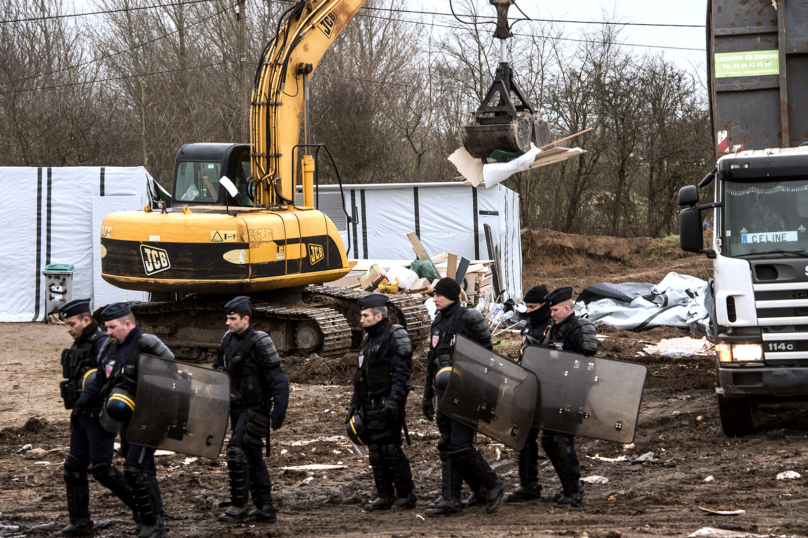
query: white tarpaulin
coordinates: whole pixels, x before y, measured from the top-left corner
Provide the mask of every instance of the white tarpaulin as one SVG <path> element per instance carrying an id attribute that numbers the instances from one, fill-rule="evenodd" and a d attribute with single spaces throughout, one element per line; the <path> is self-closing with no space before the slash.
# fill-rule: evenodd
<path id="1" fill-rule="evenodd" d="M 41 273 L 48 264 L 74 264 L 72 298 L 92 298 L 94 308 L 107 304 L 112 296 L 96 282 L 100 280 L 100 259 L 93 247 L 100 242 L 100 223 L 108 213 L 124 209 L 137 210 L 150 202 L 150 191 L 153 180 L 143 167 L 101 167 L 33 168 L 0 167 L 0 190 L 8 194 L 0 199 L 0 222 L 5 235 L 0 244 L 0 322 L 26 322 L 43 320 L 45 316 L 45 279 Z M 146 300 L 148 294 L 121 290 L 114 295 L 114 300 Z"/>
<path id="2" fill-rule="evenodd" d="M 580 315 L 585 315 L 596 324 L 601 323 L 625 330 L 631 330 L 661 326 L 670 326 L 690 329 L 697 334 L 705 334 L 709 319 L 709 313 L 705 305 L 709 283 L 695 277 L 671 272 L 656 286 L 648 284 L 648 293 L 640 294 L 637 289 L 641 284 L 631 283 L 627 284 L 635 298 L 629 302 L 610 298 L 605 298 L 585 304 L 582 300 L 575 304 L 575 312 Z M 608 285 L 614 291 L 619 291 L 623 284 Z"/>
<path id="3" fill-rule="evenodd" d="M 411 183 L 344 185 L 345 209 L 354 220 L 353 224 L 347 224 L 340 199 L 339 186 L 325 185 L 319 187 L 320 207 L 335 223 L 347 248 L 350 240 L 351 248 L 348 257 L 353 259 L 412 260 L 417 258 L 406 234 L 416 232 L 428 254 L 434 255 L 444 252 L 451 252 L 472 260 L 489 259 L 484 227 L 485 223 L 491 226 L 494 240 L 499 248 L 506 297 L 522 298 L 522 262 L 519 205 L 519 197 L 517 193 L 501 185 L 477 189 L 461 183 L 446 182 L 442 183 Z"/>

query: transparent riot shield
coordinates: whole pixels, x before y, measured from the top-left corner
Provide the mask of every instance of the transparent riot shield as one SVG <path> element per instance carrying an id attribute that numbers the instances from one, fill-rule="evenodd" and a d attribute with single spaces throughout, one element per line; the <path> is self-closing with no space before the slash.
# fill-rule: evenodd
<path id="1" fill-rule="evenodd" d="M 525 349 L 521 366 L 535 373 L 539 381 L 539 397 L 533 423 L 534 427 L 622 443 L 631 443 L 634 438 L 647 370 L 646 365 L 595 357 L 587 357 L 579 354 L 540 347 L 530 346 Z"/>
<path id="2" fill-rule="evenodd" d="M 230 376 L 224 372 L 141 354 L 139 358 L 137 390 L 134 413 L 128 430 L 127 439 L 130 443 L 213 459 L 218 457 L 224 440 L 229 413 L 230 397 Z"/>
<path id="3" fill-rule="evenodd" d="M 537 396 L 538 383 L 535 375 L 508 359 L 498 355 L 462 336 L 457 336 L 451 374 L 446 392 L 439 399 L 441 412 L 487 436 L 517 450 L 522 449 L 526 441 L 529 429 L 533 421 Z"/>

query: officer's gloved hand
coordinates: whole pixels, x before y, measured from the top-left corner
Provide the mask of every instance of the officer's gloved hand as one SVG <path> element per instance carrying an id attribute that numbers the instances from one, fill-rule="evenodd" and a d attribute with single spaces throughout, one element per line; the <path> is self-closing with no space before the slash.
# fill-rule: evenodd
<path id="1" fill-rule="evenodd" d="M 385 401 L 384 411 L 386 420 L 392 420 L 397 419 L 400 413 L 402 405 L 401 400 L 401 396 L 397 394 L 389 396 Z"/>
<path id="2" fill-rule="evenodd" d="M 272 431 L 280 429 L 282 426 L 284 421 L 284 417 L 274 417 L 272 418 L 271 419 L 271 427 Z"/>
<path id="3" fill-rule="evenodd" d="M 430 421 L 434 420 L 435 410 L 433 400 L 433 394 L 432 390 L 425 390 L 423 395 L 422 408 L 423 413 L 426 419 Z"/>
<path id="4" fill-rule="evenodd" d="M 345 423 L 348 424 L 353 416 L 355 415 L 358 409 L 356 405 L 351 405 L 345 419 Z"/>
<path id="5" fill-rule="evenodd" d="M 84 408 L 80 405 L 74 405 L 71 412 L 70 421 L 72 427 L 76 429 L 81 429 L 79 422 L 79 418 L 83 412 Z"/>

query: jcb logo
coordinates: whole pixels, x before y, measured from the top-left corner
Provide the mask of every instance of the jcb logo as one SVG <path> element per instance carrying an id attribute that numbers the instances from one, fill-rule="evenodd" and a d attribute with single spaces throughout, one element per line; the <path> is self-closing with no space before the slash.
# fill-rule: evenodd
<path id="1" fill-rule="evenodd" d="M 331 11 L 318 25 L 319 29 L 322 31 L 327 38 L 331 38 L 333 33 L 334 27 L 337 19 L 335 14 Z"/>
<path id="2" fill-rule="evenodd" d="M 324 259 L 324 248 L 320 245 L 309 244 L 308 246 L 311 266 L 314 265 Z"/>
<path id="3" fill-rule="evenodd" d="M 170 268 L 170 263 L 167 252 L 166 250 L 145 245 L 141 245 L 140 250 L 146 275 L 151 275 L 166 270 Z"/>

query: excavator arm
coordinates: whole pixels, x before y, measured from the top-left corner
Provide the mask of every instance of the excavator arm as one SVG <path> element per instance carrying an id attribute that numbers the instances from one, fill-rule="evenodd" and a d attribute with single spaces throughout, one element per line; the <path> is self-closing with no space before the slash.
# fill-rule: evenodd
<path id="1" fill-rule="evenodd" d="M 250 119 L 251 171 L 256 184 L 255 206 L 285 207 L 290 210 L 294 204 L 296 184 L 296 158 L 298 154 L 294 148 L 299 145 L 301 119 L 307 105 L 308 83 L 321 58 L 367 0 L 299 0 L 282 14 L 276 36 L 267 45 L 261 56 L 262 62 L 257 68 L 251 100 Z M 311 198 L 311 193 L 304 192 L 304 201 Z M 308 172 L 313 171 L 313 163 L 309 159 Z M 304 182 L 304 190 L 313 188 Z M 307 121 L 305 128 L 310 129 Z"/>

